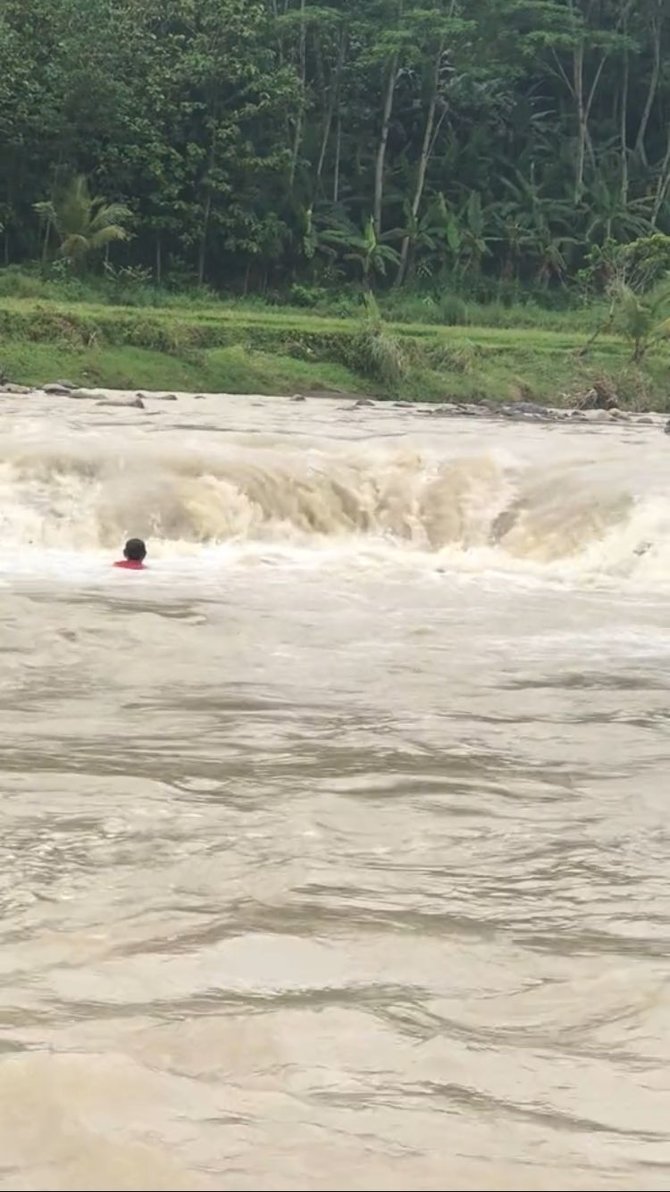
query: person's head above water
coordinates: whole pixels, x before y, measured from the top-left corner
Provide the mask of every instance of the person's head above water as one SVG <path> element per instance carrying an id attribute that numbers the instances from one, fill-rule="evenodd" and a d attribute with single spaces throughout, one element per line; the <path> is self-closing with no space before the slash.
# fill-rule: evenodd
<path id="1" fill-rule="evenodd" d="M 144 561 L 147 551 L 144 541 L 138 538 L 131 538 L 126 542 L 123 553 L 124 558 L 114 564 L 115 567 L 130 570 L 140 570 L 144 569 Z"/>
<path id="2" fill-rule="evenodd" d="M 138 538 L 131 538 L 126 542 L 123 553 L 125 558 L 129 561 L 142 563 L 147 555 L 147 549 L 143 540 Z"/>

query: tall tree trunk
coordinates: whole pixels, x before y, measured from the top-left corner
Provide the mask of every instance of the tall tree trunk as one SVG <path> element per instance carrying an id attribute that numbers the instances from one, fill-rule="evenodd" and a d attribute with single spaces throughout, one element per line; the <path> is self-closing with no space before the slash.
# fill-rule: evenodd
<path id="1" fill-rule="evenodd" d="M 589 127 L 590 114 L 595 96 L 608 55 L 603 53 L 595 72 L 590 88 L 586 91 L 584 81 L 584 43 L 583 41 L 573 50 L 573 92 L 576 104 L 578 136 L 575 163 L 575 186 L 574 195 L 576 204 L 580 201 L 584 191 L 584 181 L 587 150 L 593 162 L 594 156 Z"/>
<path id="2" fill-rule="evenodd" d="M 341 123 L 341 112 L 338 108 L 336 126 L 335 149 L 333 176 L 333 203 L 337 204 L 339 200 L 340 166 L 341 160 L 341 134 L 342 130 Z"/>
<path id="3" fill-rule="evenodd" d="M 663 6 L 666 0 L 658 0 L 657 10 L 650 22 L 650 29 L 653 54 L 652 68 L 650 73 L 646 97 L 641 116 L 634 148 L 642 163 L 646 168 L 648 164 L 645 143 L 646 134 L 659 83 L 661 66 L 661 42 L 663 19 Z"/>
<path id="4" fill-rule="evenodd" d="M 204 285 L 207 242 L 211 212 L 212 200 L 211 188 L 208 188 L 203 215 L 203 222 L 198 252 L 198 263 L 197 270 L 198 286 Z"/>
<path id="5" fill-rule="evenodd" d="M 217 139 L 217 129 L 218 105 L 215 100 L 211 114 L 213 125 L 211 129 L 211 140 L 208 159 L 207 170 L 204 176 L 205 180 L 206 195 L 203 213 L 203 220 L 198 250 L 197 277 L 199 286 L 204 285 L 207 244 L 212 205 L 212 194 L 211 175 L 216 161 Z"/>
<path id="6" fill-rule="evenodd" d="M 300 0 L 300 29 L 298 47 L 299 72 L 301 85 L 300 100 L 295 124 L 290 171 L 290 186 L 293 188 L 302 138 L 305 102 L 306 74 L 306 34 L 305 11 L 305 0 Z"/>
<path id="7" fill-rule="evenodd" d="M 621 208 L 626 209 L 628 204 L 629 178 L 628 148 L 627 139 L 629 80 L 629 56 L 628 49 L 624 48 L 624 54 L 623 73 L 620 106 L 620 147 L 621 169 Z"/>
<path id="8" fill-rule="evenodd" d="M 574 195 L 575 203 L 579 202 L 583 193 L 584 181 L 586 135 L 586 124 L 584 118 L 583 73 L 584 47 L 582 42 L 573 52 L 573 86 L 577 112 L 578 139 L 575 160 L 575 182 Z"/>
<path id="9" fill-rule="evenodd" d="M 50 236 L 52 225 L 52 221 L 51 217 L 46 218 L 42 249 L 42 267 L 45 268 L 47 263 L 48 255 L 48 249 Z"/>
<path id="10" fill-rule="evenodd" d="M 435 118 L 436 114 L 441 60 L 444 46 L 440 45 L 435 58 L 431 87 L 431 91 L 416 179 L 414 192 L 411 204 L 411 212 L 413 220 L 417 219 L 425 184 L 426 173 L 434 143 Z M 395 282 L 397 286 L 401 285 L 405 278 L 410 246 L 410 236 L 406 235 L 403 239 L 401 246 L 400 257 Z"/>
<path id="11" fill-rule="evenodd" d="M 668 129 L 666 150 L 663 161 L 660 168 L 654 200 L 651 220 L 650 220 L 652 227 L 656 227 L 661 208 L 667 195 L 670 184 L 670 125 Z"/>
<path id="12" fill-rule="evenodd" d="M 398 73 L 398 52 L 392 55 L 389 65 L 384 98 L 381 130 L 376 155 L 373 212 L 373 221 L 377 237 L 381 237 L 385 158 L 390 126 L 390 121 Z"/>
<path id="13" fill-rule="evenodd" d="M 326 110 L 316 174 L 317 183 L 321 181 L 327 148 L 330 137 L 335 110 L 339 103 L 341 79 L 344 63 L 346 42 L 347 38 L 346 31 L 342 28 L 339 36 L 337 57 L 335 69 L 329 92 L 328 104 Z"/>

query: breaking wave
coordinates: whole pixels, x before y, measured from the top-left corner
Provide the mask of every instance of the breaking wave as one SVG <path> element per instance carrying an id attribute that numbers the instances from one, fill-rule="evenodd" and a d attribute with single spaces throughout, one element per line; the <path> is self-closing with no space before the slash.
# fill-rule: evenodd
<path id="1" fill-rule="evenodd" d="M 564 464 L 540 471 L 495 454 L 464 456 L 448 459 L 425 452 L 354 445 L 328 450 L 299 446 L 251 446 L 231 443 L 226 449 L 209 452 L 96 443 L 70 440 L 60 444 L 5 442 L 0 451 L 0 531 L 5 548 L 27 546 L 83 551 L 114 549 L 127 534 L 150 537 L 155 553 L 230 542 L 270 542 L 310 549 L 345 540 L 350 548 L 376 541 L 400 549 L 466 560 L 469 567 L 531 565 L 541 568 L 561 563 L 586 571 L 614 574 L 648 570 L 667 572 L 670 561 L 670 503 L 655 497 L 638 501 L 628 492 L 617 490 L 584 465 Z"/>

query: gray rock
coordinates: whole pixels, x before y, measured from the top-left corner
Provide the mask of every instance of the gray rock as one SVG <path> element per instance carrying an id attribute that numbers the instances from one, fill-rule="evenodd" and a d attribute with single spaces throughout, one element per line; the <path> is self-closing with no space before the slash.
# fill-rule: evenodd
<path id="1" fill-rule="evenodd" d="M 306 402 L 306 397 L 302 394 L 295 394 L 291 396 L 291 401 L 295 403 Z"/>
<path id="2" fill-rule="evenodd" d="M 372 399 L 365 397 L 357 399 L 351 408 L 356 409 L 366 407 L 374 407 L 375 403 Z"/>
<path id="3" fill-rule="evenodd" d="M 626 412 L 616 407 L 609 410 L 609 415 L 611 420 L 627 422 L 630 421 L 630 415 Z"/>
<path id="4" fill-rule="evenodd" d="M 654 421 L 652 417 L 648 416 L 642 416 L 636 419 L 638 424 L 653 424 Z"/>
<path id="5" fill-rule="evenodd" d="M 194 400 L 204 400 L 206 395 L 202 394 L 196 394 L 192 396 L 194 396 Z"/>
<path id="6" fill-rule="evenodd" d="M 64 386 L 58 382 L 48 383 L 42 386 L 43 392 L 48 395 L 59 396 L 67 396 L 71 393 L 69 387 Z"/>
<path id="7" fill-rule="evenodd" d="M 9 395 L 25 395 L 35 391 L 32 387 L 10 382 L 6 382 L 0 387 L 0 391 Z"/>
<path id="8" fill-rule="evenodd" d="M 115 408 L 127 408 L 145 409 L 145 404 L 141 397 L 137 396 L 130 399 L 109 399 L 99 400 L 95 403 L 100 407 Z"/>
<path id="9" fill-rule="evenodd" d="M 78 400 L 97 400 L 101 397 L 98 391 L 82 388 L 77 388 L 69 391 L 68 396 L 73 399 Z"/>
<path id="10" fill-rule="evenodd" d="M 531 416 L 545 419 L 549 417 L 549 413 L 546 407 L 534 402 L 524 401 L 517 401 L 513 406 L 509 407 L 512 411 L 524 416 Z"/>
<path id="11" fill-rule="evenodd" d="M 55 383 L 65 389 L 70 390 L 76 389 L 78 387 L 75 383 L 68 380 L 62 379 L 58 379 Z"/>
<path id="12" fill-rule="evenodd" d="M 666 434 L 670 434 L 670 419 L 665 425 L 664 429 L 664 433 Z"/>
<path id="13" fill-rule="evenodd" d="M 178 401 L 177 395 L 172 393 L 164 394 L 156 394 L 158 393 L 147 394 L 139 392 L 136 396 L 142 400 L 150 399 L 157 401 Z"/>
<path id="14" fill-rule="evenodd" d="M 532 403 L 523 403 L 519 402 L 511 405 L 506 405 L 498 408 L 497 412 L 501 416 L 512 420 L 528 422 L 529 421 L 550 421 L 552 416 L 546 408 Z"/>
<path id="15" fill-rule="evenodd" d="M 610 412 L 604 409 L 588 409 L 583 411 L 583 416 L 586 421 L 593 423 L 612 423 L 612 418 Z"/>

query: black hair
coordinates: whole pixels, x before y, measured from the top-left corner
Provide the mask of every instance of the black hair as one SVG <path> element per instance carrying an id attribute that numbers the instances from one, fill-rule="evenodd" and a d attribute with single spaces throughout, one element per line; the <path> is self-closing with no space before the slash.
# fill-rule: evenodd
<path id="1" fill-rule="evenodd" d="M 132 538 L 127 541 L 123 552 L 126 559 L 136 562 L 142 562 L 146 556 L 147 550 L 144 541 L 138 538 Z"/>

